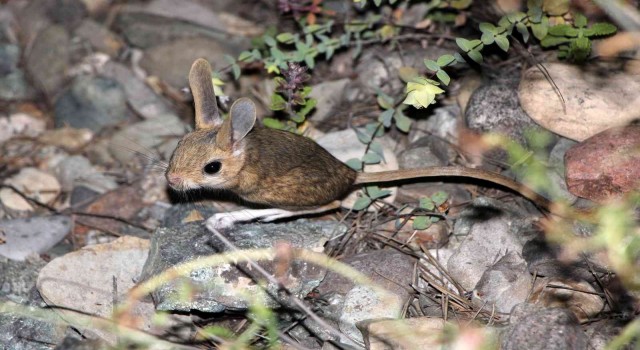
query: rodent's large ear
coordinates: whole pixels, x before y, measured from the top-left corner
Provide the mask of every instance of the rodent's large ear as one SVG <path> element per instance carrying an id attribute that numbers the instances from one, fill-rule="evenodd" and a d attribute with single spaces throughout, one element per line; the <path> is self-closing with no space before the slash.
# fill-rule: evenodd
<path id="1" fill-rule="evenodd" d="M 200 58 L 195 61 L 192 66 L 189 75 L 189 82 L 194 99 L 195 111 L 195 125 L 196 129 L 219 127 L 223 121 L 219 113 L 215 94 L 213 88 L 211 67 L 205 59 Z"/>
<path id="2" fill-rule="evenodd" d="M 253 101 L 248 98 L 240 98 L 233 103 L 230 110 L 229 115 L 231 122 L 232 134 L 233 142 L 237 142 L 244 138 L 251 130 L 254 126 L 256 121 L 256 107 Z"/>

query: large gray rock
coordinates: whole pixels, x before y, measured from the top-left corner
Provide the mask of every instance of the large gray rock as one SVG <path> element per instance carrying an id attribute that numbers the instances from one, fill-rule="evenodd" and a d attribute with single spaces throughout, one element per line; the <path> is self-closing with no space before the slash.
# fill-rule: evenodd
<path id="1" fill-rule="evenodd" d="M 30 291 L 35 287 L 38 274 L 46 262 L 36 255 L 23 261 L 14 261 L 4 257 L 0 257 L 0 289 L 0 298 L 7 296 L 11 298 L 18 298 L 25 300 L 29 297 Z"/>
<path id="2" fill-rule="evenodd" d="M 71 86 L 57 101 L 55 105 L 55 123 L 56 127 L 61 127 L 67 125 L 76 128 L 87 128 L 95 132 L 99 132 L 104 126 L 113 126 L 127 119 L 127 107 L 125 94 L 120 84 L 113 80 L 101 77 L 79 76 L 74 81 Z"/>
<path id="3" fill-rule="evenodd" d="M 465 118 L 467 126 L 472 130 L 484 133 L 491 132 L 495 132 L 506 136 L 513 140 L 518 142 L 523 145 L 527 145 L 524 135 L 527 129 L 542 130 L 524 111 L 521 107 L 518 98 L 517 89 L 519 78 L 517 75 L 506 75 L 488 81 L 484 83 L 478 88 L 472 94 L 465 112 Z"/>
<path id="4" fill-rule="evenodd" d="M 363 342 L 363 336 L 356 324 L 369 320 L 388 318 L 395 319 L 401 316 L 403 308 L 412 295 L 406 287 L 412 283 L 413 269 L 416 261 L 408 255 L 392 249 L 384 249 L 345 258 L 342 262 L 349 265 L 370 279 L 374 285 L 385 289 L 386 293 L 382 294 L 374 290 L 369 286 L 353 282 L 350 278 L 332 271 L 327 276 L 317 288 L 319 294 L 328 298 L 329 305 L 324 308 L 323 312 L 324 316 L 328 321 L 338 325 L 339 329 L 352 339 Z M 306 324 L 310 327 L 314 327 L 313 322 Z"/>
<path id="5" fill-rule="evenodd" d="M 158 310 L 220 312 L 227 309 L 236 310 L 245 310 L 252 301 L 246 298 L 256 295 L 261 288 L 254 280 L 265 280 L 245 263 L 225 264 L 200 268 L 193 271 L 186 277 L 177 278 L 166 282 L 152 294 Z M 224 243 L 213 236 L 204 226 L 204 222 L 200 221 L 170 228 L 158 228 L 152 237 L 149 257 L 144 267 L 142 279 L 146 280 L 170 268 L 182 263 L 193 262 L 199 258 L 229 251 Z M 326 221 L 309 222 L 304 219 L 293 222 L 281 224 L 257 224 L 237 225 L 225 231 L 225 237 L 240 249 L 270 248 L 280 241 L 288 242 L 295 247 L 316 250 L 321 250 L 325 242 L 334 234 L 343 234 L 347 227 L 334 222 Z M 301 299 L 320 283 L 326 273 L 325 268 L 300 260 L 292 261 L 286 274 L 286 288 Z M 278 295 L 278 287 L 268 282 L 266 306 L 277 307 L 281 304 L 273 297 Z M 276 266 L 273 261 L 257 262 L 270 273 L 274 273 Z M 189 299 L 182 296 L 186 286 L 192 291 Z"/>
<path id="6" fill-rule="evenodd" d="M 493 310 L 503 313 L 509 313 L 515 305 L 522 303 L 526 300 L 531 290 L 531 285 L 533 282 L 533 277 L 528 273 L 527 266 L 523 258 L 517 252 L 510 251 L 483 273 L 481 278 L 474 290 L 474 296 L 473 301 L 476 306 L 481 307 L 490 312 Z"/>
<path id="7" fill-rule="evenodd" d="M 454 227 L 454 236 L 466 236 L 449 260 L 447 266 L 450 275 L 467 290 L 474 288 L 485 271 L 496 261 L 511 251 L 521 255 L 524 244 L 532 238 L 532 232 L 536 232 L 533 220 L 525 215 L 514 210 L 514 208 L 492 199 L 481 197 L 474 200 L 471 206 L 462 212 Z"/>
<path id="8" fill-rule="evenodd" d="M 502 343 L 502 349 L 507 350 L 519 350 L 523 349 L 532 350 L 578 350 L 587 349 L 588 340 L 577 321 L 575 317 L 571 312 L 561 308 L 539 309 L 522 304 L 516 307 L 512 313 L 510 321 L 511 325 L 510 330 L 506 333 Z"/>
<path id="9" fill-rule="evenodd" d="M 241 47 L 248 46 L 244 39 L 229 35 L 227 23 L 215 12 L 194 0 L 184 0 L 180 2 L 180 6 L 176 6 L 173 0 L 155 0 L 142 4 L 126 4 L 121 8 L 114 24 L 124 35 L 131 44 L 143 48 L 147 48 L 180 38 L 201 37 L 207 37 L 222 40 L 229 44 L 235 44 Z"/>
<path id="10" fill-rule="evenodd" d="M 223 45 L 217 40 L 197 37 L 179 39 L 147 49 L 143 58 L 140 63 L 141 67 L 145 69 L 149 74 L 157 76 L 175 88 L 178 89 L 188 86 L 188 73 L 193 62 L 199 58 L 206 58 L 216 70 L 229 64 L 224 59 L 224 55 L 236 56 L 240 53 L 239 49 L 234 48 L 230 45 Z"/>
<path id="11" fill-rule="evenodd" d="M 10 259 L 20 261 L 24 260 L 29 256 L 35 254 L 43 253 L 54 246 L 66 236 L 71 230 L 71 219 L 66 216 L 51 216 L 47 217 L 37 217 L 26 219 L 17 219 L 0 221 L 0 229 L 4 234 L 5 243 L 0 245 L 0 255 L 4 256 Z"/>

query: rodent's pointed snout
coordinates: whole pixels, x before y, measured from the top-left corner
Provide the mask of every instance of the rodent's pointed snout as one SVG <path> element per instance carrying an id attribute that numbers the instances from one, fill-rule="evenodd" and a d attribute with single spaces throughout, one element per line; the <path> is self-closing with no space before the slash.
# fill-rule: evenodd
<path id="1" fill-rule="evenodd" d="M 184 181 L 183 177 L 182 177 L 178 174 L 167 172 L 165 175 L 167 181 L 170 186 L 171 187 L 175 189 L 179 189 L 183 187 Z"/>

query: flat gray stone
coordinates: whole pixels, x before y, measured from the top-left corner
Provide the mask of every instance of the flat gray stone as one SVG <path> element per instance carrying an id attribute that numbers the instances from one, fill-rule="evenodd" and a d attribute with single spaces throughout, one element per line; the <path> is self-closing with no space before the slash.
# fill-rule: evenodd
<path id="1" fill-rule="evenodd" d="M 3 231 L 6 243 L 0 245 L 0 255 L 4 256 L 10 259 L 20 261 L 25 260 L 29 255 L 43 253 L 50 249 L 63 239 L 71 231 L 71 219 L 66 216 L 50 216 L 48 217 L 37 217 L 26 219 L 17 219 L 0 221 L 0 231 Z"/>
<path id="2" fill-rule="evenodd" d="M 242 271 L 236 265 L 226 264 L 198 269 L 192 272 L 188 278 L 175 279 L 164 284 L 152 294 L 158 310 L 220 312 L 228 309 L 235 310 L 244 310 L 251 304 L 245 297 L 254 296 L 260 288 L 245 272 L 261 280 L 265 279 L 244 263 L 238 263 Z M 152 237 L 150 253 L 142 274 L 142 279 L 147 279 L 179 264 L 193 261 L 199 258 L 228 251 L 225 245 L 211 234 L 204 226 L 204 220 L 170 228 L 158 228 Z M 330 221 L 315 221 L 300 220 L 282 224 L 254 224 L 238 225 L 225 231 L 224 236 L 240 249 L 263 248 L 270 248 L 280 241 L 287 242 L 296 247 L 321 251 L 325 242 L 334 234 L 341 234 L 346 231 L 346 227 Z M 287 288 L 299 298 L 303 298 L 320 283 L 326 273 L 325 268 L 300 260 L 292 262 L 285 276 Z M 258 263 L 269 272 L 273 274 L 276 267 L 272 261 L 262 261 Z M 184 292 L 184 283 L 188 283 L 191 292 L 189 300 L 179 296 Z M 278 296 L 276 285 L 267 284 L 268 295 Z M 277 307 L 281 304 L 273 298 L 268 298 L 265 303 L 269 307 Z"/>
<path id="3" fill-rule="evenodd" d="M 37 87 L 41 89 L 49 96 L 55 96 L 66 79 L 66 72 L 69 67 L 70 54 L 69 49 L 71 46 L 69 35 L 63 27 L 57 25 L 53 25 L 39 32 L 26 59 L 26 67 Z"/>

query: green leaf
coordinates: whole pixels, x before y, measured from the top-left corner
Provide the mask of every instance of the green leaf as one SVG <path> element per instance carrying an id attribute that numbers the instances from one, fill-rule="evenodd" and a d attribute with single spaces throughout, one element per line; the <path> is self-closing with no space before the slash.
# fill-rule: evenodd
<path id="1" fill-rule="evenodd" d="M 276 119 L 270 118 L 264 118 L 263 121 L 263 125 L 269 128 L 281 130 L 284 130 L 286 126 L 280 121 Z"/>
<path id="2" fill-rule="evenodd" d="M 559 16 L 563 15 L 569 11 L 570 4 L 570 0 L 547 0 L 543 2 L 544 4 L 544 9 L 547 14 L 551 16 Z"/>
<path id="3" fill-rule="evenodd" d="M 456 60 L 456 62 L 461 63 L 466 63 L 466 60 L 464 58 L 461 54 L 456 52 L 457 53 L 453 53 L 455 54 L 453 55 Z"/>
<path id="4" fill-rule="evenodd" d="M 254 57 L 252 53 L 249 51 L 245 51 L 241 52 L 238 58 L 239 61 L 246 62 L 250 62 L 254 61 Z"/>
<path id="5" fill-rule="evenodd" d="M 583 28 L 587 26 L 587 19 L 584 15 L 577 13 L 575 14 L 574 15 L 574 26 L 578 28 Z"/>
<path id="6" fill-rule="evenodd" d="M 467 8 L 471 5 L 472 1 L 473 0 L 451 0 L 450 5 L 451 3 L 451 7 L 457 10 L 463 10 Z"/>
<path id="7" fill-rule="evenodd" d="M 462 38 L 456 38 L 456 43 L 461 50 L 465 52 L 468 52 L 473 46 L 469 40 Z"/>
<path id="8" fill-rule="evenodd" d="M 370 143 L 372 140 L 372 138 L 370 134 L 368 134 L 357 128 L 353 129 L 355 130 L 358 138 L 361 143 L 366 144 Z"/>
<path id="9" fill-rule="evenodd" d="M 439 206 L 443 204 L 448 200 L 449 196 L 446 192 L 440 191 L 437 192 L 431 196 L 431 200 L 435 203 L 436 206 Z"/>
<path id="10" fill-rule="evenodd" d="M 379 155 L 373 152 L 368 152 L 363 156 L 362 161 L 366 164 L 377 164 L 381 162 L 381 157 L 380 159 Z"/>
<path id="11" fill-rule="evenodd" d="M 423 197 L 419 199 L 419 208 L 431 211 L 435 209 L 435 204 L 431 198 L 425 197 Z"/>
<path id="12" fill-rule="evenodd" d="M 274 93 L 272 96 L 271 101 L 269 108 L 274 111 L 283 110 L 286 108 L 286 100 L 279 94 Z"/>
<path id="13" fill-rule="evenodd" d="M 377 142 L 378 141 L 373 141 L 369 146 L 370 151 L 375 153 L 376 154 L 383 160 L 384 160 L 384 150 L 381 143 Z"/>
<path id="14" fill-rule="evenodd" d="M 274 38 L 268 35 L 265 35 L 263 38 L 265 44 L 272 47 L 277 45 L 277 43 Z"/>
<path id="15" fill-rule="evenodd" d="M 481 63 L 483 62 L 483 58 L 481 53 L 477 50 L 472 50 L 467 53 L 469 57 L 477 63 Z"/>
<path id="16" fill-rule="evenodd" d="M 394 115 L 395 123 L 397 128 L 403 132 L 408 133 L 410 129 L 412 122 L 413 121 L 398 110 L 397 109 Z"/>
<path id="17" fill-rule="evenodd" d="M 382 190 L 377 186 L 369 186 L 365 189 L 368 196 L 372 199 L 378 199 L 389 195 L 392 192 L 389 190 Z"/>
<path id="18" fill-rule="evenodd" d="M 544 13 L 542 9 L 542 0 L 536 1 L 539 3 L 534 3 L 530 0 L 529 0 L 527 5 L 528 11 L 528 16 L 529 16 L 532 23 L 540 23 Z"/>
<path id="19" fill-rule="evenodd" d="M 437 63 L 440 67 L 444 67 L 447 66 L 456 61 L 456 59 L 453 55 L 449 54 L 446 54 L 441 56 L 437 59 Z"/>
<path id="20" fill-rule="evenodd" d="M 438 70 L 436 74 L 436 75 L 438 78 L 443 84 L 448 86 L 451 80 L 449 75 L 443 70 Z"/>
<path id="21" fill-rule="evenodd" d="M 290 44 L 294 42 L 295 38 L 296 37 L 292 34 L 287 32 L 285 32 L 277 35 L 276 38 L 278 41 L 283 43 Z"/>
<path id="22" fill-rule="evenodd" d="M 531 28 L 534 36 L 535 37 L 539 40 L 541 40 L 546 37 L 549 29 L 549 20 L 546 16 L 541 19 L 540 23 L 536 23 L 532 24 Z"/>
<path id="23" fill-rule="evenodd" d="M 315 65 L 315 61 L 314 56 L 308 55 L 306 55 L 304 59 L 304 60 L 306 64 L 309 68 L 313 69 Z"/>
<path id="24" fill-rule="evenodd" d="M 231 65 L 233 75 L 235 80 L 238 80 L 241 74 L 241 70 L 239 65 L 234 63 L 234 64 Z"/>
<path id="25" fill-rule="evenodd" d="M 565 24 L 558 24 L 560 25 L 556 25 L 549 28 L 549 34 L 556 36 L 576 37 L 578 34 L 578 30 L 569 25 Z"/>
<path id="26" fill-rule="evenodd" d="M 567 43 L 571 42 L 572 40 L 568 38 L 549 35 L 547 35 L 542 39 L 540 43 L 543 48 L 547 48 Z"/>
<path id="27" fill-rule="evenodd" d="M 387 109 L 381 113 L 378 119 L 383 125 L 383 126 L 387 128 L 391 126 L 391 122 L 395 111 L 394 109 Z"/>
<path id="28" fill-rule="evenodd" d="M 311 98 L 307 100 L 304 106 L 298 113 L 300 116 L 305 117 L 306 117 L 311 110 L 313 110 L 317 104 L 317 100 L 312 98 Z"/>
<path id="29" fill-rule="evenodd" d="M 486 45 L 491 45 L 495 40 L 495 36 L 494 34 L 489 32 L 484 32 L 481 37 L 481 41 Z"/>
<path id="30" fill-rule="evenodd" d="M 440 66 L 436 61 L 425 59 L 424 62 L 425 66 L 430 70 L 436 72 L 439 70 L 440 70 Z"/>
<path id="31" fill-rule="evenodd" d="M 346 165 L 353 169 L 357 171 L 361 171 L 363 168 L 363 163 L 360 159 L 354 158 L 347 160 L 347 162 L 345 162 Z"/>
<path id="32" fill-rule="evenodd" d="M 530 34 L 525 24 L 521 22 L 519 22 L 516 24 L 516 28 L 517 30 L 521 35 L 525 43 L 528 42 L 528 41 Z M 503 50 L 506 51 L 508 50 Z"/>
<path id="33" fill-rule="evenodd" d="M 498 32 L 498 27 L 497 27 L 490 23 L 486 22 L 482 22 L 479 26 L 480 31 L 484 34 L 486 33 L 493 34 L 497 34 Z"/>
<path id="34" fill-rule="evenodd" d="M 365 129 L 369 134 L 374 136 L 375 137 L 383 136 L 384 135 L 384 131 L 382 127 L 380 127 L 380 123 L 374 122 L 372 122 L 365 125 Z"/>
<path id="35" fill-rule="evenodd" d="M 590 36 L 588 37 L 597 36 L 603 36 L 610 35 L 616 33 L 617 29 L 618 28 L 614 25 L 609 23 L 596 23 L 589 28 L 585 30 L 585 35 Z"/>
<path id="36" fill-rule="evenodd" d="M 367 208 L 372 202 L 372 200 L 368 197 L 361 197 L 356 200 L 352 209 L 356 211 L 359 211 Z"/>
<path id="37" fill-rule="evenodd" d="M 496 43 L 503 51 L 507 52 L 509 48 L 509 41 L 507 37 L 503 35 L 500 35 L 495 37 Z"/>
<path id="38" fill-rule="evenodd" d="M 432 223 L 429 217 L 427 216 L 419 216 L 414 218 L 413 223 L 413 229 L 418 230 L 424 230 L 430 227 Z"/>

